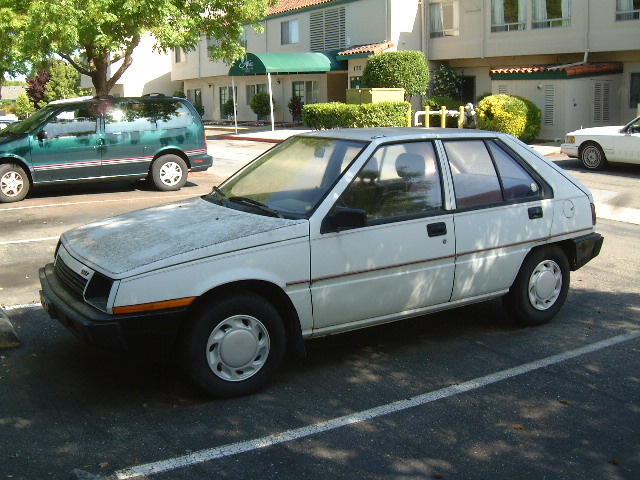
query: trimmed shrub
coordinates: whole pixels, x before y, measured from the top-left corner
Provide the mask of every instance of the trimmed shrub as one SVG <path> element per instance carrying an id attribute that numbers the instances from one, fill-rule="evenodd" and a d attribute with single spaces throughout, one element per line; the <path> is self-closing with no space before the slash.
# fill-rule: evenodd
<path id="1" fill-rule="evenodd" d="M 251 99 L 250 106 L 253 112 L 260 116 L 268 116 L 271 114 L 270 97 L 268 93 L 264 92 L 257 92 Z M 275 101 L 274 103 L 274 110 L 275 108 Z"/>
<path id="2" fill-rule="evenodd" d="M 411 105 L 407 102 L 382 102 L 358 105 L 334 102 L 330 103 L 304 105 L 302 113 L 303 122 L 306 126 L 317 129 L 378 127 L 391 126 L 410 126 L 411 118 Z"/>
<path id="3" fill-rule="evenodd" d="M 442 64 L 436 70 L 431 73 L 431 94 L 435 97 L 445 97 L 460 98 L 461 81 L 457 74 L 452 69 L 446 65 Z"/>
<path id="4" fill-rule="evenodd" d="M 287 106 L 292 116 L 294 121 L 300 121 L 302 115 L 302 111 L 304 104 L 301 98 L 297 96 L 294 96 L 290 98 Z"/>
<path id="5" fill-rule="evenodd" d="M 424 95 L 428 90 L 430 77 L 426 56 L 421 51 L 394 51 L 377 54 L 369 58 L 363 72 L 362 83 L 362 88 L 405 88 L 406 98 L 416 95 Z"/>
<path id="6" fill-rule="evenodd" d="M 533 140 L 538 135 L 541 125 L 541 113 L 539 108 L 529 100 L 518 97 L 501 94 L 489 96 L 480 101 L 476 108 L 477 118 L 477 126 L 479 129 L 502 132 L 510 134 L 525 142 Z"/>

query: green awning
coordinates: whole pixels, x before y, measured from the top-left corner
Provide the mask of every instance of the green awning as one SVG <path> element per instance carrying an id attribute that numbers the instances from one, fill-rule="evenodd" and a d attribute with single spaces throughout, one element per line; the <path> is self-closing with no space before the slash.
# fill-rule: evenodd
<path id="1" fill-rule="evenodd" d="M 267 52 L 263 53 L 248 53 L 245 58 L 237 61 L 233 64 L 229 71 L 229 76 L 264 75 L 268 73 L 277 74 L 314 73 L 318 73 L 341 69 L 339 63 L 332 54 L 306 52 L 300 53 L 276 53 Z"/>

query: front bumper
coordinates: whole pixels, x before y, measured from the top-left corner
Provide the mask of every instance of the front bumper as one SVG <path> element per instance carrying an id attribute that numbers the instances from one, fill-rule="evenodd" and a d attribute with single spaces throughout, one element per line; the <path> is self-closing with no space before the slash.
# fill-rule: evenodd
<path id="1" fill-rule="evenodd" d="M 577 144 L 573 143 L 562 143 L 560 147 L 560 152 L 567 155 L 568 156 L 574 158 L 578 158 L 578 152 L 579 148 Z"/>
<path id="2" fill-rule="evenodd" d="M 109 349 L 129 349 L 142 344 L 172 346 L 185 315 L 187 307 L 141 314 L 123 315 L 113 315 L 105 313 L 88 304 L 69 291 L 59 279 L 55 273 L 53 264 L 48 264 L 39 270 L 39 274 L 41 286 L 40 296 L 42 305 L 51 318 L 55 319 L 78 337 L 90 344 Z"/>

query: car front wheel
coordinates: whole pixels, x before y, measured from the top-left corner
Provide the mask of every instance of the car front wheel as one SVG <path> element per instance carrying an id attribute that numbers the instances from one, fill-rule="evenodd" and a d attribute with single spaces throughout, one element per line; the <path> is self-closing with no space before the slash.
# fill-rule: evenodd
<path id="1" fill-rule="evenodd" d="M 29 180 L 25 172 L 20 166 L 13 164 L 2 164 L 0 167 L 0 202 L 6 203 L 19 201 L 26 197 L 30 187 Z"/>
<path id="2" fill-rule="evenodd" d="M 580 158 L 584 167 L 591 170 L 600 170 L 604 168 L 607 164 L 607 160 L 605 155 L 600 145 L 593 143 L 587 143 L 582 149 L 580 154 Z"/>
<path id="3" fill-rule="evenodd" d="M 192 379 L 212 395 L 223 398 L 235 397 L 255 392 L 266 384 L 276 371 L 282 360 L 285 349 L 286 337 L 282 320 L 276 309 L 263 298 L 251 293 L 239 293 L 228 297 L 219 299 L 200 307 L 193 323 L 187 330 L 182 346 L 185 368 Z"/>
<path id="4" fill-rule="evenodd" d="M 517 320 L 526 325 L 539 325 L 549 322 L 558 312 L 566 300 L 570 281 L 570 270 L 568 261 L 563 251 L 558 246 L 548 246 L 534 250 L 526 257 L 516 278 L 509 292 L 504 298 L 505 307 Z"/>
<path id="5" fill-rule="evenodd" d="M 187 180 L 188 168 L 184 160 L 176 155 L 168 154 L 160 157 L 152 163 L 151 173 L 152 180 L 157 189 L 164 191 L 173 191 L 178 190 L 184 186 Z"/>

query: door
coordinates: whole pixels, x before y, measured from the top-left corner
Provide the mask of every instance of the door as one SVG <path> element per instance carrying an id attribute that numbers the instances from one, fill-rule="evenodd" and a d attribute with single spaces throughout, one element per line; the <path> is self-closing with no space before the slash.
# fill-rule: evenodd
<path id="1" fill-rule="evenodd" d="M 502 291 L 509 288 L 532 244 L 548 238 L 553 217 L 552 194 L 550 187 L 498 143 L 491 140 L 457 140 L 443 142 L 452 176 L 457 210 L 454 215 L 456 246 L 455 280 L 451 301 L 469 299 Z"/>
<path id="2" fill-rule="evenodd" d="M 105 107 L 104 144 L 102 155 L 102 176 L 109 177 L 144 176 L 148 173 L 150 164 L 156 151 L 160 148 L 160 136 L 157 130 L 157 123 L 159 111 L 154 101 L 141 101 L 127 100 L 114 103 Z M 174 104 L 170 102 L 162 102 L 169 106 Z M 165 112 L 167 116 L 172 116 L 172 112 Z"/>
<path id="3" fill-rule="evenodd" d="M 98 134 L 98 117 L 96 109 L 90 103 L 83 106 L 71 106 L 57 111 L 42 128 L 31 137 L 31 158 L 35 182 L 48 182 L 94 178 L 100 176 L 100 152 L 102 140 Z"/>
<path id="4" fill-rule="evenodd" d="M 431 142 L 415 142 L 389 145 L 379 148 L 356 175 L 324 221 L 324 229 L 312 223 L 311 244 L 312 297 L 314 322 L 314 331 L 347 328 L 361 324 L 378 322 L 404 314 L 412 315 L 428 306 L 448 302 L 453 284 L 454 258 L 453 215 L 443 209 L 442 185 L 439 165 Z M 336 216 L 344 212 L 361 213 L 367 219 L 361 226 L 344 230 L 327 227 Z"/>

